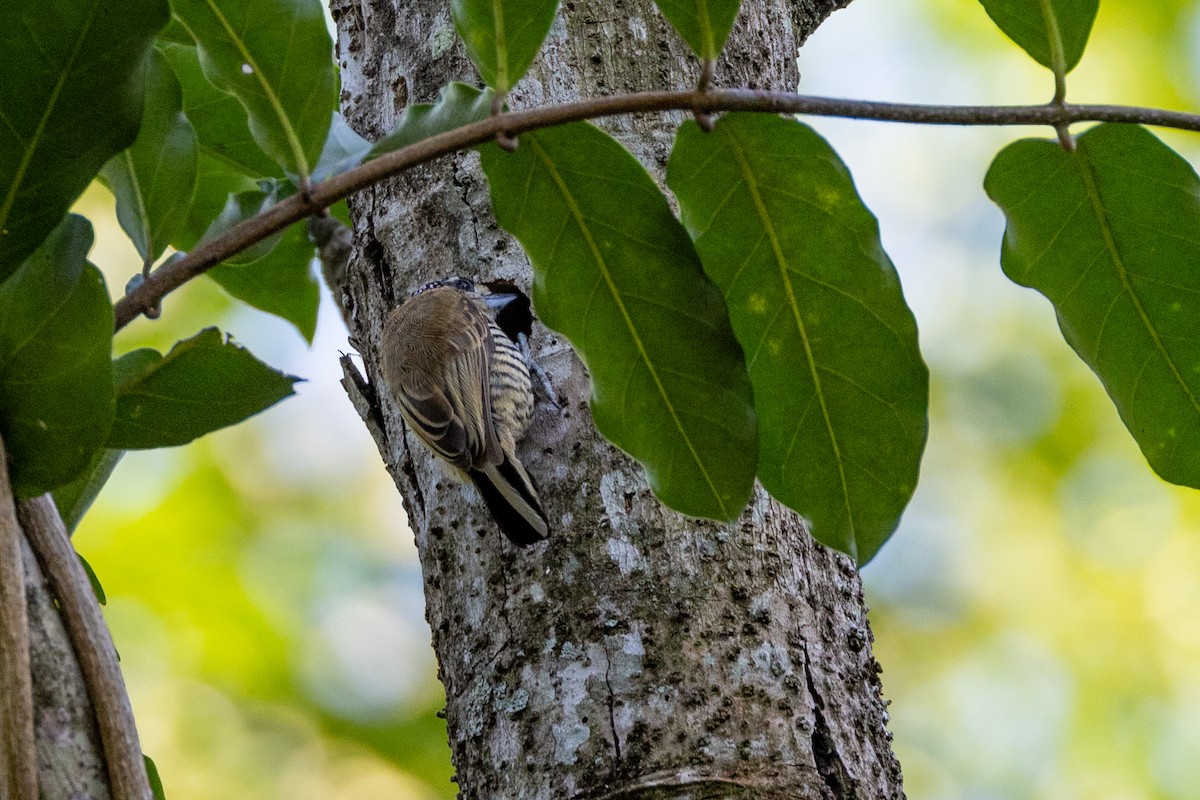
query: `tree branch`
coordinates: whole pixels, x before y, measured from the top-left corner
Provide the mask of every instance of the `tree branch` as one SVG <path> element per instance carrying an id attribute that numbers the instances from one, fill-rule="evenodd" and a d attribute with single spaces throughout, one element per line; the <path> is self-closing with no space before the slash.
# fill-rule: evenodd
<path id="1" fill-rule="evenodd" d="M 25 579 L 21 556 L 21 531 L 7 470 L 7 454 L 0 440 L 0 742 L 3 750 L 0 765 L 0 794 L 9 798 L 38 798 L 38 782 L 36 748 L 34 730 L 32 681 L 30 665 L 29 628 L 25 590 Z"/>
<path id="2" fill-rule="evenodd" d="M 975 126 L 1044 125 L 1056 127 L 1083 121 L 1135 123 L 1200 132 L 1200 114 L 1133 106 L 1048 104 L 1019 106 L 955 106 L 888 103 L 805 96 L 792 93 L 733 89 L 698 91 L 655 91 L 593 98 L 570 103 L 514 111 L 451 130 L 381 156 L 320 183 L 277 204 L 264 213 L 236 225 L 221 236 L 152 272 L 148 278 L 114 305 L 117 331 L 148 309 L 156 308 L 167 294 L 236 253 L 370 185 L 447 154 L 480 145 L 505 132 L 515 135 L 532 130 L 597 117 L 682 110 L 700 114 L 722 111 L 781 113 L 935 125 Z"/>
<path id="3" fill-rule="evenodd" d="M 95 711 L 115 800 L 148 800 L 152 797 L 136 728 L 112 641 L 98 606 L 93 589 L 70 541 L 53 501 L 48 494 L 35 498 L 19 501 L 17 510 L 26 536 L 59 602 L 66 628 L 74 646 Z"/>

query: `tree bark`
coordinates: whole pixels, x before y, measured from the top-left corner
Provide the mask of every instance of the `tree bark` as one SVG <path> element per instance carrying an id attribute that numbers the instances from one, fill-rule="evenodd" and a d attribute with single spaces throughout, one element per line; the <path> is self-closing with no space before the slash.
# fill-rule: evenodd
<path id="1" fill-rule="evenodd" d="M 349 369 L 347 385 L 402 493 L 422 561 L 429 621 L 446 691 L 449 738 L 463 798 L 889 798 L 903 797 L 900 768 L 892 753 L 859 577 L 850 560 L 813 542 L 799 518 L 758 491 L 738 524 L 722 525 L 682 517 L 653 499 L 639 466 L 596 434 L 589 415 L 587 374 L 562 339 L 539 327 L 532 344 L 567 407 L 561 414 L 542 401 L 520 454 L 540 488 L 553 530 L 549 542 L 521 551 L 504 541 L 472 488 L 456 484 L 404 430 L 396 406 L 376 393 L 379 331 L 386 312 L 424 281 L 456 274 L 530 282 L 527 259 L 493 220 L 476 154 L 465 154 L 419 169 L 351 198 L 356 244 L 345 282 L 334 288 L 361 353 L 369 384 Z M 346 117 L 361 134 L 376 139 L 391 129 L 407 103 L 431 101 L 448 80 L 477 80 L 455 36 L 447 4 L 436 0 L 333 0 Z M 509 98 L 514 107 L 638 89 L 694 86 L 700 67 L 648 0 L 566 0 L 537 64 Z M 797 83 L 795 55 L 799 43 L 843 0 L 757 0 L 744 6 L 714 83 L 791 90 Z M 661 178 L 679 115 L 612 119 L 601 122 Z"/>

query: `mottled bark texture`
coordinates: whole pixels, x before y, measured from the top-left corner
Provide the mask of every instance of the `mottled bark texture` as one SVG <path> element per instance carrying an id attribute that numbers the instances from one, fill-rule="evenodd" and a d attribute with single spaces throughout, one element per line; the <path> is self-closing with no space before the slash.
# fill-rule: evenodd
<path id="1" fill-rule="evenodd" d="M 56 601 L 28 544 L 22 543 L 22 557 L 26 578 L 26 595 L 29 612 L 31 663 L 31 671 L 34 678 L 34 718 L 37 746 L 37 762 L 41 797 L 77 800 L 108 800 L 111 796 L 102 746 L 89 694 L 71 642 L 64 627 Z"/>
<path id="2" fill-rule="evenodd" d="M 346 280 L 334 288 L 362 353 L 369 385 L 351 371 L 346 383 L 403 495 L 422 560 L 429 620 L 446 690 L 450 743 L 463 798 L 528 800 L 575 798 L 902 798 L 900 768 L 892 754 L 859 578 L 849 560 L 814 543 L 798 518 L 759 492 L 737 525 L 721 525 L 680 517 L 653 499 L 638 466 L 595 434 L 589 414 L 587 374 L 561 339 L 539 328 L 533 346 L 567 406 L 562 415 L 542 401 L 521 455 L 539 485 L 554 530 L 548 542 L 519 551 L 501 537 L 474 491 L 452 480 L 404 430 L 394 404 L 370 389 L 378 385 L 377 342 L 384 315 L 415 285 L 452 274 L 510 278 L 528 286 L 528 260 L 491 217 L 477 156 L 463 153 L 351 197 L 356 243 Z M 356 129 L 371 139 L 388 132 L 407 103 L 430 101 L 449 80 L 478 80 L 456 39 L 445 0 L 334 0 L 345 114 Z M 648 0 L 565 0 L 540 60 L 512 94 L 514 107 L 622 91 L 693 86 L 700 68 Z M 715 85 L 793 89 L 797 44 L 843 0 L 747 0 Z M 603 121 L 657 176 L 662 174 L 678 117 L 647 116 Z"/>

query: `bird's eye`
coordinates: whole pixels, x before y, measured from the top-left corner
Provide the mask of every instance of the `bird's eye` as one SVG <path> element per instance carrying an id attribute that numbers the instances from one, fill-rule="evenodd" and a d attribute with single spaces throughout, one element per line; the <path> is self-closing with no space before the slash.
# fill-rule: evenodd
<path id="1" fill-rule="evenodd" d="M 474 283 L 469 279 L 459 277 L 454 279 L 453 282 L 454 286 L 459 290 L 465 292 L 469 292 L 474 291 Z"/>

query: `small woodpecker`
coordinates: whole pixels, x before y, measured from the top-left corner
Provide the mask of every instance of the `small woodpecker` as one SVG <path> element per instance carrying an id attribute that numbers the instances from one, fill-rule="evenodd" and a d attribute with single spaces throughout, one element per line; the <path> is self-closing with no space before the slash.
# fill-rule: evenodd
<path id="1" fill-rule="evenodd" d="M 548 536 L 548 521 L 531 478 L 516 455 L 516 441 L 524 434 L 532 416 L 534 401 L 529 365 L 517 343 L 499 327 L 494 316 L 520 296 L 515 293 L 493 292 L 465 278 L 452 278 L 423 285 L 387 317 L 383 327 L 381 345 L 381 375 L 409 426 L 434 453 L 461 470 L 473 481 L 502 531 L 517 545 L 528 546 Z"/>

